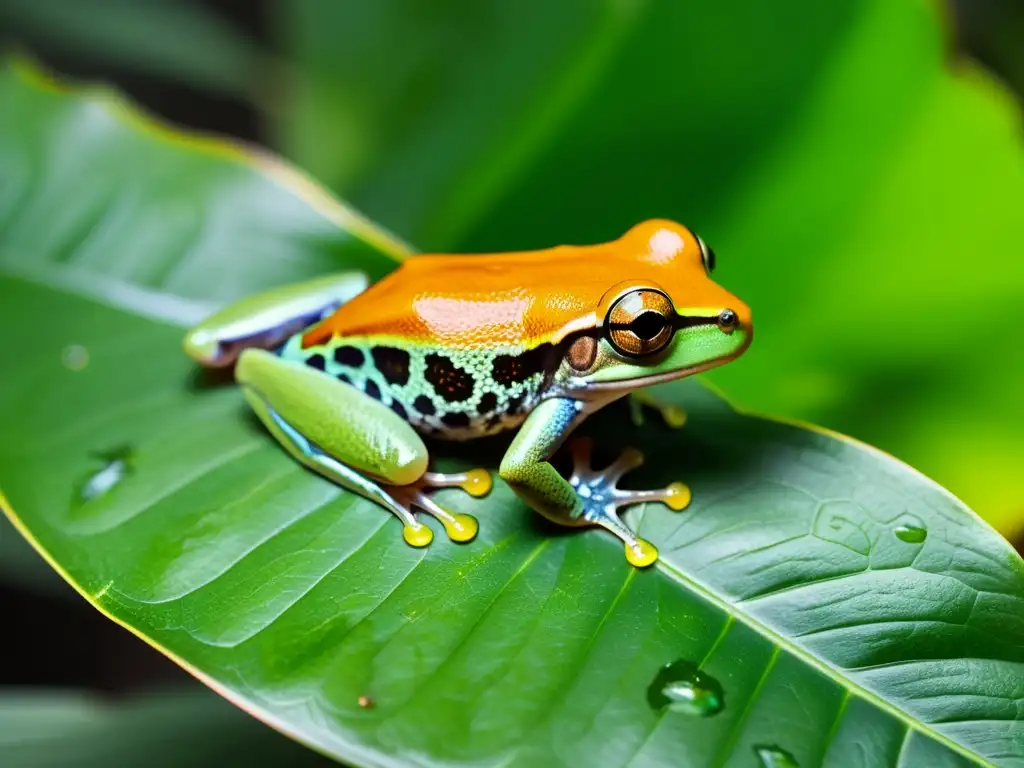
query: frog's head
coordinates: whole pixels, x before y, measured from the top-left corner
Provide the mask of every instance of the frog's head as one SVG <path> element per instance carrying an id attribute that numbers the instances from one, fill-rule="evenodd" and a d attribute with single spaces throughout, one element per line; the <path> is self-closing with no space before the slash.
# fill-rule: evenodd
<path id="1" fill-rule="evenodd" d="M 610 245 L 616 260 L 626 261 L 628 279 L 613 284 L 602 296 L 594 316 L 598 324 L 565 338 L 564 370 L 570 389 L 595 397 L 680 378 L 727 363 L 745 352 L 753 337 L 751 313 L 747 305 L 711 280 L 716 256 L 703 240 L 682 225 L 658 220 L 644 222 Z"/>

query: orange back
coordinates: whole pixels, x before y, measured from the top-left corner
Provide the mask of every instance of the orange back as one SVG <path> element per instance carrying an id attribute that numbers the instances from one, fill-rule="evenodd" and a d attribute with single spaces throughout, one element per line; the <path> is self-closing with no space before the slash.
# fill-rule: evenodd
<path id="1" fill-rule="evenodd" d="M 560 246 L 545 250 L 484 255 L 426 255 L 409 258 L 399 268 L 303 335 L 303 347 L 322 345 L 331 337 L 383 336 L 453 348 L 531 347 L 546 341 L 557 342 L 569 331 L 597 325 L 603 317 L 602 301 L 611 289 L 626 282 L 653 286 L 666 292 L 677 307 L 724 307 L 738 302 L 706 276 L 697 238 L 686 228 L 668 221 L 654 220 L 637 225 L 618 240 L 593 246 Z"/>

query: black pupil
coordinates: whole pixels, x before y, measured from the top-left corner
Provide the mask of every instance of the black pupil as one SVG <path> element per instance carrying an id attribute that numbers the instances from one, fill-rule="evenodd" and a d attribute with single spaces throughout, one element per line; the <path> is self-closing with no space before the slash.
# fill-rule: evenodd
<path id="1" fill-rule="evenodd" d="M 659 313 L 652 311 L 646 311 L 637 316 L 631 323 L 629 327 L 630 331 L 640 339 L 646 341 L 654 338 L 663 331 L 667 323 L 666 319 Z"/>

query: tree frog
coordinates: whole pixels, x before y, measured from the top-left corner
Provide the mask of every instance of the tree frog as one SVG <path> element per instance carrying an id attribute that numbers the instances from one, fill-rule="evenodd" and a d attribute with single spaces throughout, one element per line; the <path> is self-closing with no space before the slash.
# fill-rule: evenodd
<path id="1" fill-rule="evenodd" d="M 636 389 L 694 374 L 736 359 L 753 339 L 749 307 L 711 280 L 715 253 L 689 228 L 662 219 L 638 224 L 616 240 L 607 243 L 485 255 L 415 255 L 373 286 L 361 273 L 343 273 L 275 289 L 224 308 L 187 332 L 185 352 L 204 366 L 235 366 L 235 377 L 252 409 L 270 432 L 295 459 L 338 484 L 377 502 L 402 520 L 404 539 L 412 546 L 427 546 L 432 530 L 417 518 L 418 512 L 436 516 L 454 541 L 470 541 L 478 532 L 475 518 L 446 510 L 430 497 L 431 489 L 454 486 L 479 496 L 491 490 L 491 476 L 482 468 L 452 475 L 428 471 L 428 451 L 422 437 L 463 440 L 518 428 L 500 464 L 499 474 L 531 508 L 556 522 L 572 526 L 602 526 L 623 541 L 628 561 L 641 568 L 657 560 L 657 550 L 623 523 L 617 509 L 632 503 L 659 501 L 678 511 L 689 503 L 689 490 L 680 482 L 649 492 L 618 489 L 618 480 L 643 460 L 632 448 L 601 472 L 590 469 L 587 443 L 574 442 L 576 469 L 567 480 L 548 461 L 587 416 Z"/>

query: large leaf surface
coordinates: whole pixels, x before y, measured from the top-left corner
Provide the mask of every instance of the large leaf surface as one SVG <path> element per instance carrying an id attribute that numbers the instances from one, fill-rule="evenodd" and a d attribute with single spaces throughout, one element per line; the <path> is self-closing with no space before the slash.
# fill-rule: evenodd
<path id="1" fill-rule="evenodd" d="M 212 304 L 273 283 L 358 264 L 381 275 L 402 247 L 306 186 L 300 195 L 283 169 L 153 129 L 105 97 L 62 95 L 8 69 L 0 77 L 0 109 L 19 118 L 0 125 L 0 320 L 10 328 L 0 389 L 0 474 L 12 517 L 89 600 L 258 716 L 324 752 L 360 764 L 752 765 L 759 755 L 792 755 L 800 765 L 960 765 L 972 756 L 1005 765 L 1024 765 L 1024 741 L 1016 703 L 1024 693 L 1024 564 L 1005 542 L 964 506 L 907 467 L 869 448 L 820 432 L 741 415 L 696 383 L 665 387 L 661 394 L 689 409 L 691 424 L 677 433 L 654 421 L 634 429 L 619 408 L 600 415 L 587 429 L 607 445 L 638 444 L 650 460 L 630 481 L 643 486 L 683 478 L 694 487 L 694 504 L 682 515 L 651 504 L 635 520 L 664 553 L 660 567 L 640 572 L 626 565 L 620 545 L 598 531 L 566 533 L 543 524 L 500 483 L 485 501 L 447 493 L 446 502 L 481 519 L 481 534 L 471 545 L 452 545 L 440 536 L 428 550 L 410 549 L 389 514 L 299 468 L 247 414 L 236 388 L 197 373 L 180 351 L 181 325 Z M 724 707 L 703 717 L 658 707 L 666 664 L 707 694 L 721 688 Z M 501 441 L 466 448 L 493 468 Z M 437 454 L 442 466 L 466 465 L 466 457 L 444 447 Z"/>
<path id="2" fill-rule="evenodd" d="M 387 0 L 360 7 L 301 0 L 280 8 L 301 71 L 281 132 L 291 156 L 373 216 L 425 248 L 475 251 L 610 239 L 644 217 L 665 216 L 689 223 L 716 247 L 722 281 L 754 307 L 759 338 L 741 366 L 726 366 L 711 377 L 748 407 L 824 423 L 892 451 L 943 483 L 1006 532 L 1022 525 L 1018 469 L 1023 459 L 1024 345 L 1007 344 L 1002 329 L 1012 327 L 1024 289 L 1024 261 L 1018 257 L 1024 164 L 1018 111 L 1010 98 L 970 68 L 952 69 L 947 37 L 933 3 L 916 0 L 629 2 L 459 2 L 416 4 Z"/>

